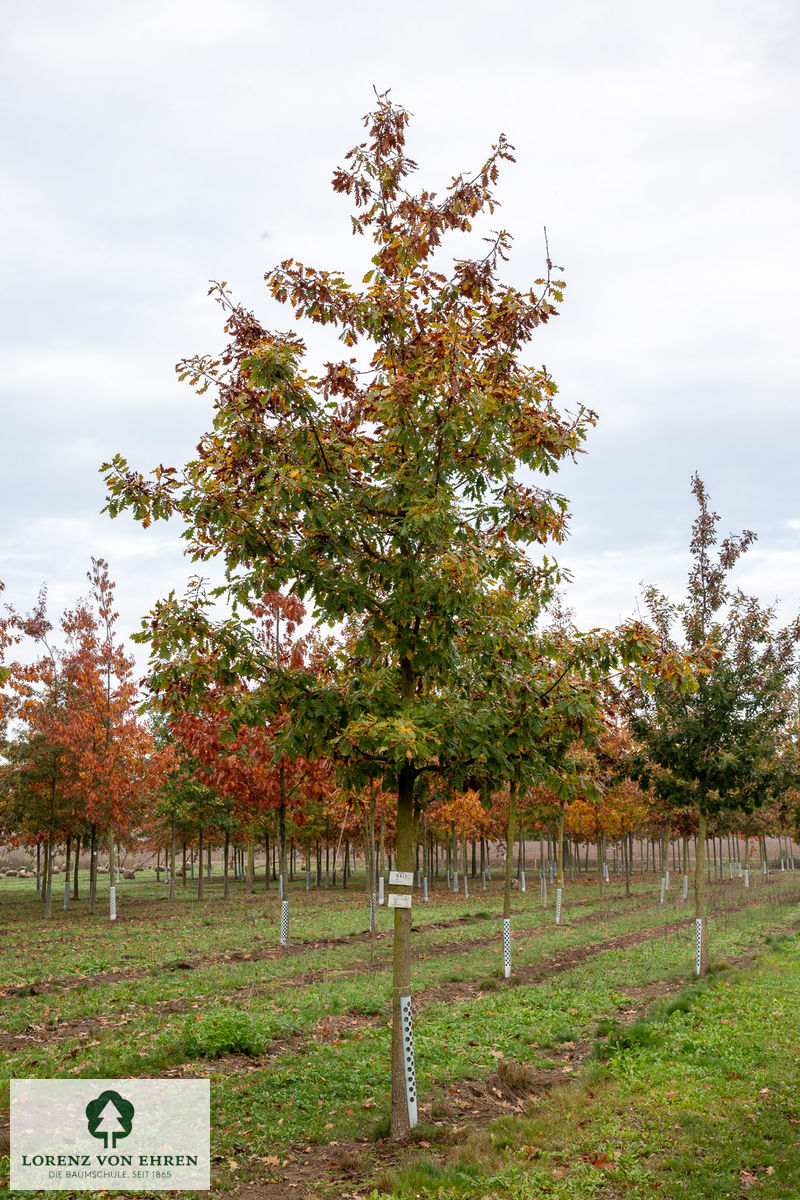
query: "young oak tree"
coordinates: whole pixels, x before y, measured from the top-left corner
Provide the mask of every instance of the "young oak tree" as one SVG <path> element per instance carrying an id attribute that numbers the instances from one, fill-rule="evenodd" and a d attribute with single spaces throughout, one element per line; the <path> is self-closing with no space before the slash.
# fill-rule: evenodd
<path id="1" fill-rule="evenodd" d="M 698 944 L 698 975 L 707 971 L 708 957 L 705 912 L 705 849 L 708 819 L 731 807 L 751 812 L 789 785 L 780 760 L 781 740 L 791 716 L 792 684 L 796 680 L 800 617 L 780 631 L 774 628 L 774 607 L 762 608 L 757 600 L 729 587 L 727 578 L 731 569 L 756 536 L 750 531 L 723 539 L 714 558 L 719 516 L 710 510 L 705 485 L 695 473 L 691 487 L 699 507 L 690 542 L 692 562 L 685 602 L 674 603 L 652 586 L 645 591 L 646 602 L 655 627 L 665 645 L 674 647 L 674 628 L 681 625 L 687 653 L 706 664 L 698 674 L 696 690 L 686 694 L 671 679 L 655 678 L 650 693 L 634 686 L 631 690 L 632 732 L 644 749 L 639 776 L 663 801 L 680 809 L 693 802 L 697 813 L 697 849 L 694 886 Z"/>
<path id="2" fill-rule="evenodd" d="M 495 211 L 494 188 L 501 162 L 514 160 L 503 135 L 475 176 L 455 176 L 441 199 L 427 189 L 412 195 L 405 184 L 415 165 L 404 150 L 408 113 L 386 95 L 365 119 L 368 134 L 333 175 L 333 188 L 353 200 L 352 232 L 373 238 L 371 265 L 358 289 L 336 271 L 314 269 L 289 259 L 265 276 L 272 297 L 313 322 L 335 326 L 344 345 L 372 348 L 366 365 L 353 358 L 326 363 L 318 376 L 303 371 L 304 343 L 293 334 L 271 333 L 217 287 L 231 341 L 221 357 L 200 356 L 178 366 L 181 377 L 215 393 L 213 425 L 182 472 L 161 465 L 146 479 L 118 455 L 105 468 L 111 517 L 128 508 L 144 524 L 178 515 L 194 561 L 224 560 L 229 601 L 238 605 L 285 588 L 312 598 L 317 621 L 333 624 L 349 617 L 357 630 L 348 685 L 315 680 L 308 672 L 279 668 L 259 695 L 265 721 L 282 704 L 292 710 L 283 748 L 287 753 L 338 752 L 370 779 L 377 773 L 396 791 L 397 869 L 413 871 L 415 789 L 423 773 L 438 770 L 443 725 L 452 731 L 451 689 L 464 655 L 464 626 L 479 632 L 487 594 L 539 604 L 557 575 L 553 562 L 533 563 L 526 552 L 532 544 L 563 540 L 566 530 L 566 500 L 534 482 L 530 473 L 548 474 L 579 450 L 595 414 L 562 415 L 555 405 L 556 386 L 546 369 L 523 364 L 521 352 L 561 299 L 562 284 L 547 274 L 526 291 L 500 282 L 497 274 L 512 241 L 505 229 L 493 234 L 480 256 L 454 260 L 447 275 L 434 267 L 434 256 L 448 232 L 468 233 L 477 214 Z M 394 916 L 392 1132 L 400 1137 L 415 1119 L 413 1081 L 408 1074 L 401 1015 L 410 1013 L 410 909 L 396 908 Z M 496 704 L 488 689 L 476 707 L 461 707 L 458 738 L 465 756 L 479 759 Z M 177 645 L 188 633 L 163 605 L 152 614 L 162 642 L 171 627 Z"/>

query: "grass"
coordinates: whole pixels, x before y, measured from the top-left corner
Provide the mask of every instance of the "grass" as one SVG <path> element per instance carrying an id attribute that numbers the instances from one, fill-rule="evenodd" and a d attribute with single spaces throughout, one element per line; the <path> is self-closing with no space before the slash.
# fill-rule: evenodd
<path id="1" fill-rule="evenodd" d="M 691 913 L 672 896 L 669 905 L 658 905 L 658 881 L 637 878 L 630 902 L 612 885 L 600 904 L 593 883 L 568 887 L 564 927 L 553 926 L 553 910 L 540 910 L 538 889 L 513 897 L 514 988 L 500 978 L 500 883 L 471 901 L 435 890 L 427 907 L 415 907 L 415 1034 L 422 1121 L 406 1154 L 408 1175 L 379 1178 L 388 1126 L 391 916 L 380 911 L 381 935 L 374 944 L 365 932 L 368 906 L 362 889 L 308 894 L 302 885 L 292 891 L 291 951 L 277 949 L 277 893 L 247 895 L 238 884 L 225 905 L 215 883 L 203 904 L 183 893 L 173 907 L 164 900 L 165 887 L 144 879 L 129 885 L 115 927 L 108 922 L 98 899 L 98 915 L 89 919 L 83 902 L 45 923 L 28 880 L 0 880 L 0 978 L 23 991 L 3 997 L 3 1028 L 22 1037 L 2 1050 L 1 1077 L 143 1077 L 168 1072 L 212 1078 L 213 1192 L 219 1195 L 243 1179 L 262 1177 L 264 1158 L 329 1143 L 353 1146 L 351 1174 L 373 1170 L 379 1194 L 405 1196 L 528 1196 L 528 1181 L 547 1171 L 551 1195 L 590 1196 L 614 1184 L 608 1195 L 630 1195 L 643 1155 L 628 1160 L 629 1139 L 603 1123 L 594 1101 L 603 1095 L 613 1109 L 619 1089 L 631 1086 L 619 1114 L 637 1093 L 631 1081 L 648 1075 L 680 1023 L 690 1026 L 714 999 L 744 982 L 720 974 L 705 986 L 680 990 L 691 972 L 693 930 L 681 929 L 631 947 L 597 948 L 607 939 L 655 932 Z M 596 1142 L 601 1131 L 618 1158 L 579 1139 L 572 1157 L 521 1130 L 527 1119 L 518 1115 L 473 1132 L 470 1081 L 487 1079 L 502 1063 L 506 1080 L 534 1079 L 536 1072 L 559 1072 L 565 1082 L 535 1106 L 537 1129 L 581 1068 L 577 1048 L 598 1047 L 580 1079 L 580 1099 L 569 1100 Z M 800 923 L 793 874 L 744 891 L 737 883 L 714 885 L 709 943 L 716 960 L 767 943 L 770 961 L 787 964 L 797 952 L 787 929 Z M 642 990 L 671 995 L 641 1022 L 628 1020 Z M 670 1052 L 682 1068 L 698 1053 L 698 1034 Z M 547 976 L 549 961 L 571 950 L 585 958 Z M 341 1195 L 341 1179 L 316 1183 L 314 1195 Z M 569 1117 L 554 1107 L 550 1132 Z M 663 1138 L 649 1154 L 670 1156 Z M 7 1090 L 0 1094 L 0 1112 L 8 1110 Z M 648 1148 L 644 1116 L 637 1129 Z M 675 1195 L 686 1194 L 677 1176 Z M 723 907 L 745 902 L 737 913 Z"/>
<path id="2" fill-rule="evenodd" d="M 520 1200 L 546 1195 L 556 1200 L 576 1200 L 597 1195 L 620 1197 L 685 1197 L 689 1200 L 713 1200 L 742 1195 L 749 1189 L 763 1199 L 800 1195 L 800 1024 L 800 937 L 785 937 L 748 972 L 725 972 L 692 986 L 626 1029 L 604 1022 L 596 1033 L 607 1041 L 576 1080 L 530 1102 L 524 1116 L 500 1121 L 473 1133 L 428 1165 L 419 1163 L 385 1174 L 373 1196 L 400 1200 L 421 1195 L 438 1200 L 459 1196 L 511 1197 Z"/>

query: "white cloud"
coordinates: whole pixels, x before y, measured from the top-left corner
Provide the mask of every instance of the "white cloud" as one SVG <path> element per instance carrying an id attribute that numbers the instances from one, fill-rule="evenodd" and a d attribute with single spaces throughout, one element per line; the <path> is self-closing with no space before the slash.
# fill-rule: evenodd
<path id="1" fill-rule="evenodd" d="M 509 277 L 524 285 L 540 272 L 546 223 L 555 260 L 566 266 L 568 289 L 562 316 L 541 332 L 529 357 L 549 364 L 567 405 L 588 404 L 602 415 L 584 458 L 559 476 L 574 513 L 574 536 L 559 554 L 576 575 L 571 602 L 583 624 L 613 623 L 630 612 L 642 579 L 682 590 L 692 506 L 688 476 L 699 468 L 726 530 L 752 526 L 762 535 L 745 574 L 762 595 L 797 596 L 797 561 L 786 534 L 800 525 L 782 515 L 794 507 L 800 419 L 796 330 L 800 169 L 795 147 L 799 92 L 798 7 L 789 0 L 675 0 L 668 13 L 635 0 L 567 0 L 562 5 L 409 0 L 402 13 L 361 0 L 341 7 L 312 0 L 145 0 L 134 6 L 44 0 L 6 13 L 0 59 L 0 89 L 9 113 L 4 152 L 0 398 L 3 407 L 0 572 L 15 603 L 25 608 L 43 577 L 65 604 L 81 591 L 90 553 L 109 558 L 129 628 L 157 596 L 188 574 L 178 538 L 103 518 L 98 462 L 120 449 L 138 467 L 186 459 L 209 420 L 209 404 L 175 383 L 174 361 L 221 343 L 221 315 L 204 297 L 208 278 L 226 278 L 240 297 L 281 329 L 294 322 L 264 297 L 263 271 L 285 256 L 359 273 L 368 248 L 350 237 L 347 202 L 329 191 L 331 170 L 364 134 L 358 118 L 373 102 L 373 82 L 413 110 L 409 149 L 421 164 L 420 181 L 441 190 L 453 173 L 475 165 L 502 129 L 517 147 L 517 163 L 502 173 L 496 219 L 517 237 Z M 316 330 L 309 339 L 312 364 L 333 344 Z"/>

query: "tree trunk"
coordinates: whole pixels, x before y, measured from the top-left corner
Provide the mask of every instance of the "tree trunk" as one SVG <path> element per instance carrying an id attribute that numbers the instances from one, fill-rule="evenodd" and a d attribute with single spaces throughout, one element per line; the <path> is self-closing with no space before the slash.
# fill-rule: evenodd
<path id="1" fill-rule="evenodd" d="M 224 836 L 223 863 L 223 900 L 229 900 L 229 862 L 230 840 L 229 830 L 226 828 Z"/>
<path id="2" fill-rule="evenodd" d="M 66 841 L 66 848 L 65 871 L 64 869 L 65 879 L 64 909 L 68 909 L 69 899 L 69 888 L 71 859 L 70 855 L 71 849 L 71 835 L 68 835 Z"/>
<path id="3" fill-rule="evenodd" d="M 411 908 L 394 908 L 393 973 L 392 1079 L 391 1090 L 391 1133 L 394 1140 L 405 1136 L 416 1121 L 416 1088 L 413 1078 L 413 1047 L 406 1047 L 403 1032 L 402 1009 L 410 1005 L 411 983 Z M 398 779 L 396 851 L 398 871 L 409 872 L 413 870 L 413 838 L 414 824 L 413 809 L 414 773 L 411 766 L 403 766 Z M 412 1056 L 409 1063 L 410 1078 L 407 1092 L 407 1055 L 409 1051 Z M 411 888 L 398 888 L 401 893 L 411 895 Z"/>
<path id="4" fill-rule="evenodd" d="M 173 819 L 171 826 L 170 853 L 170 866 L 169 895 L 168 897 L 170 902 L 174 902 L 175 898 L 175 882 L 176 860 L 176 845 L 175 824 Z"/>
<path id="5" fill-rule="evenodd" d="M 285 779 L 285 769 L 282 763 L 279 769 L 279 874 L 282 883 L 281 899 L 288 899 L 287 851 L 286 840 L 286 802 Z"/>
<path id="6" fill-rule="evenodd" d="M 510 919 L 511 885 L 513 870 L 513 823 L 515 815 L 516 785 L 512 783 L 509 790 L 509 810 L 506 831 L 506 854 L 504 886 L 503 919 Z"/>
<path id="7" fill-rule="evenodd" d="M 602 836 L 598 836 L 597 842 L 598 874 L 600 890 L 600 900 L 602 901 L 604 897 L 604 883 L 603 860 L 603 841 Z"/>
<path id="8" fill-rule="evenodd" d="M 701 922 L 700 929 L 700 944 L 699 967 L 696 974 L 703 975 L 707 972 L 708 962 L 705 899 L 705 868 L 706 814 L 701 804 L 699 815 L 694 885 L 695 899 L 695 920 Z"/>
<path id="9" fill-rule="evenodd" d="M 424 847 L 423 862 L 423 878 L 427 880 L 429 877 L 429 842 L 427 826 L 427 806 L 423 808 L 422 817 L 422 834 Z"/>
<path id="10" fill-rule="evenodd" d="M 203 900 L 203 831 L 201 825 L 199 832 L 199 838 L 198 861 L 199 865 L 198 874 L 198 884 L 197 897 L 198 901 Z"/>
<path id="11" fill-rule="evenodd" d="M 269 832 L 265 829 L 265 891 L 269 891 L 270 883 L 270 845 Z"/>
<path id="12" fill-rule="evenodd" d="M 53 834 L 51 830 L 48 837 L 45 852 L 45 862 L 43 884 L 43 894 L 45 906 L 45 910 L 44 914 L 46 918 L 50 918 L 52 909 L 51 898 L 52 891 L 51 887 L 53 858 Z"/>
<path id="13" fill-rule="evenodd" d="M 255 857 L 254 844 L 251 837 L 247 845 L 247 890 L 248 894 L 252 894 L 254 889 L 255 865 Z"/>
<path id="14" fill-rule="evenodd" d="M 96 894 L 97 878 L 96 825 L 93 823 L 91 827 L 90 850 L 90 871 L 89 894 L 89 900 L 88 911 L 91 916 L 94 911 L 94 906 Z"/>
<path id="15" fill-rule="evenodd" d="M 75 841 L 75 858 L 73 882 L 72 897 L 76 901 L 79 897 L 78 887 L 80 851 L 81 851 L 81 834 L 76 834 Z"/>

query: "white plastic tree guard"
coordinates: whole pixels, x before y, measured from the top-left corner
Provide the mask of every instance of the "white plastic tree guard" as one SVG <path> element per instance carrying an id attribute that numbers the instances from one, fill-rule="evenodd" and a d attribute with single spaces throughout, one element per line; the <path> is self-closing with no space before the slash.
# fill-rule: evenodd
<path id="1" fill-rule="evenodd" d="M 418 1122 L 417 1101 L 417 1093 L 415 1075 L 413 1033 L 411 996 L 404 996 L 400 998 L 401 1021 L 407 1102 L 410 1128 L 415 1128 Z"/>
<path id="2" fill-rule="evenodd" d="M 112 921 L 116 920 L 117 913 L 116 904 L 116 886 L 110 886 L 110 920 Z"/>
<path id="3" fill-rule="evenodd" d="M 699 977 L 701 973 L 702 963 L 702 929 L 703 923 L 702 918 L 696 918 L 695 922 L 696 940 L 696 973 Z"/>
<path id="4" fill-rule="evenodd" d="M 510 918 L 503 918 L 503 942 L 504 964 L 504 978 L 509 979 L 511 972 L 511 943 Z"/>
<path id="5" fill-rule="evenodd" d="M 556 925 L 560 925 L 561 921 L 562 897 L 562 888 L 558 887 L 556 894 L 556 910 L 555 921 Z"/>
<path id="6" fill-rule="evenodd" d="M 285 947 L 288 945 L 289 929 L 289 900 L 282 900 L 281 905 L 280 938 L 280 944 Z"/>
<path id="7" fill-rule="evenodd" d="M 383 875 L 380 875 L 378 879 L 378 903 L 380 907 L 384 904 L 385 896 L 385 880 Z"/>

